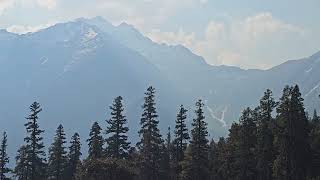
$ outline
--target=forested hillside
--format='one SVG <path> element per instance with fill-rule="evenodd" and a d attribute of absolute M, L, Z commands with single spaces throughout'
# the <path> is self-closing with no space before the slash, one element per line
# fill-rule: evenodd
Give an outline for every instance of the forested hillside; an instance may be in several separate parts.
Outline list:
<path fill-rule="evenodd" d="M 154 87 L 150 87 L 146 90 L 143 104 L 140 111 L 135 112 L 140 115 L 139 129 L 131 128 L 128 124 L 125 108 L 125 102 L 121 96 L 116 97 L 110 107 L 111 112 L 104 124 L 94 122 L 91 127 L 87 127 L 90 131 L 88 136 L 82 137 L 75 131 L 71 138 L 66 136 L 63 125 L 59 125 L 49 147 L 44 147 L 44 130 L 40 127 L 42 107 L 38 102 L 31 103 L 24 126 L 26 130 L 26 136 L 21 138 L 25 142 L 17 151 L 15 157 L 9 157 L 7 153 L 7 147 L 13 143 L 8 141 L 6 132 L 3 133 L 0 149 L 0 179 L 39 180 L 154 180 L 308 180 L 315 180 L 320 178 L 320 119 L 315 109 L 311 117 L 306 111 L 299 86 L 285 86 L 279 100 L 275 99 L 270 89 L 266 90 L 258 103 L 257 107 L 245 107 L 238 122 L 232 124 L 227 137 L 220 137 L 209 138 L 205 112 L 205 102 L 200 99 L 196 102 L 192 112 L 187 110 L 184 105 L 180 106 L 173 126 L 168 128 L 167 132 L 161 132 L 159 128 L 159 120 L 156 101 L 157 93 Z M 139 138 L 137 144 L 132 143 L 128 135 L 130 131 L 138 134 Z M 84 152 L 82 146 L 80 138 L 85 139 L 88 146 L 88 152 Z M 10 161 L 15 167 L 9 166 Z M 78 125 L 75 121 L 74 126 Z"/>

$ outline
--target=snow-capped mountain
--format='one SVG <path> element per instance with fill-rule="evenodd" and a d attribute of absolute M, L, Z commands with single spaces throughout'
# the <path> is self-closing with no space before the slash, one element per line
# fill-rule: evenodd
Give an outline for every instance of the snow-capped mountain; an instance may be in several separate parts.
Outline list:
<path fill-rule="evenodd" d="M 0 78 L 1 82 L 0 91 L 0 116 L 3 123 L 2 128 L 8 130 L 9 138 L 14 138 L 13 142 L 21 142 L 23 138 L 23 125 L 25 121 L 24 117 L 28 114 L 28 106 L 34 101 L 39 101 L 43 107 L 40 124 L 46 131 L 46 136 L 51 137 L 58 124 L 62 123 L 69 135 L 75 131 L 79 131 L 84 141 L 87 136 L 90 125 L 94 121 L 99 121 L 103 127 L 109 112 L 108 107 L 112 102 L 113 98 L 119 95 L 124 97 L 131 136 L 137 137 L 141 107 L 145 89 L 151 84 L 157 89 L 158 109 L 160 116 L 160 125 L 164 135 L 167 126 L 173 125 L 177 110 L 180 104 L 184 104 L 189 109 L 188 120 L 192 121 L 194 102 L 199 98 L 205 99 L 206 114 L 211 136 L 215 137 L 225 135 L 232 122 L 237 120 L 242 109 L 248 106 L 255 106 L 265 90 L 269 88 L 274 91 L 275 96 L 279 97 L 283 87 L 287 84 L 299 84 L 304 95 L 306 107 L 310 110 L 320 107 L 319 101 L 316 97 L 320 92 L 320 52 L 302 60 L 289 61 L 268 70 L 244 70 L 236 67 L 208 65 L 202 57 L 194 54 L 189 50 L 181 45 L 175 46 L 155 43 L 143 35 L 132 26 L 125 23 L 115 26 L 100 17 L 90 19 L 81 18 L 71 22 L 57 24 L 53 26 L 38 32 L 18 35 L 0 29 Z M 20 133 L 11 132 L 16 129 Z"/>

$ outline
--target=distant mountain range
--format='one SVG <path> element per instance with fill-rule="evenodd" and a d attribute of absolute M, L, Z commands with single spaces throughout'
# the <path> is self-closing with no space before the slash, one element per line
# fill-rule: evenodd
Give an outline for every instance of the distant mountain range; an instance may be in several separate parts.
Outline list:
<path fill-rule="evenodd" d="M 51 138 L 56 127 L 61 123 L 65 126 L 68 136 L 76 130 L 80 133 L 83 140 L 88 136 L 89 128 L 94 121 L 98 121 L 103 127 L 107 124 L 103 121 L 110 117 L 108 107 L 112 102 L 113 98 L 119 95 L 124 97 L 126 108 L 126 114 L 130 124 L 130 130 L 131 136 L 136 137 L 139 126 L 139 120 L 145 89 L 151 85 L 157 89 L 158 110 L 162 134 L 166 133 L 167 126 L 173 126 L 177 111 L 180 104 L 184 104 L 188 109 L 189 121 L 192 121 L 194 104 L 198 98 L 202 98 L 206 105 L 206 116 L 209 126 L 211 137 L 225 136 L 232 122 L 238 120 L 241 110 L 248 106 L 254 107 L 267 88 L 273 90 L 275 97 L 279 97 L 285 85 L 299 84 L 305 100 L 306 108 L 310 111 L 320 107 L 320 101 L 317 97 L 320 92 L 320 52 L 300 60 L 292 60 L 267 70 L 245 70 L 235 67 L 210 65 L 202 58 L 181 45 L 175 46 L 155 43 L 143 35 L 132 26 L 125 23 L 115 26 L 100 17 L 90 19 L 78 19 L 71 22 L 61 23 L 37 32 L 19 35 L 0 30 L 0 106 L 1 130 L 7 130 L 11 142 L 22 143 L 25 131 L 23 125 L 28 112 L 28 107 L 34 100 L 42 103 L 43 111 L 40 116 L 40 126 L 46 130 L 46 137 Z"/>

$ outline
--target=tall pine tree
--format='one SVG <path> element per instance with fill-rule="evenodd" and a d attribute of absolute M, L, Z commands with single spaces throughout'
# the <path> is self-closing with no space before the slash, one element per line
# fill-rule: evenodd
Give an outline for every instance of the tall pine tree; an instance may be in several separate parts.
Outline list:
<path fill-rule="evenodd" d="M 62 125 L 59 125 L 56 131 L 56 135 L 55 136 L 54 141 L 49 149 L 49 154 L 48 173 L 48 179 L 53 180 L 61 180 L 65 179 L 65 176 L 68 159 L 67 158 L 67 153 L 65 149 L 65 145 L 66 141 L 65 133 Z"/>
<path fill-rule="evenodd" d="M 81 162 L 80 158 L 82 154 L 81 151 L 81 146 L 80 137 L 78 133 L 75 133 L 72 137 L 70 143 L 68 157 L 68 162 L 66 176 L 68 180 L 75 180 L 77 169 L 78 166 Z"/>
<path fill-rule="evenodd" d="M 103 138 L 101 134 L 101 130 L 102 130 L 98 122 L 94 122 L 94 123 L 91 128 L 89 136 L 91 136 L 87 140 L 89 148 L 88 153 L 89 154 L 88 158 L 90 159 L 94 159 L 101 158 L 103 154 L 103 146 L 104 142 Z"/>
<path fill-rule="evenodd" d="M 173 141 L 174 146 L 175 150 L 176 161 L 179 162 L 183 160 L 184 156 L 184 151 L 186 150 L 188 141 L 190 139 L 186 122 L 187 114 L 186 116 L 187 110 L 187 108 L 186 110 L 182 104 L 177 115 L 175 129 L 174 134 L 175 132 L 175 138 Z"/>
<path fill-rule="evenodd" d="M 274 175 L 275 179 L 284 180 L 305 180 L 306 178 L 307 169 L 309 164 L 309 155 L 308 132 L 309 134 L 308 125 L 308 121 L 304 110 L 303 99 L 300 93 L 299 88 L 297 85 L 293 87 L 286 86 L 283 91 L 283 95 L 280 100 L 280 104 L 277 110 L 277 123 L 276 144 L 278 151 L 276 159 L 274 163 Z"/>
<path fill-rule="evenodd" d="M 258 124 L 257 131 L 257 179 L 260 180 L 272 180 L 272 163 L 274 159 L 273 137 L 272 128 L 272 124 L 274 120 L 272 117 L 272 113 L 277 104 L 274 99 L 272 95 L 272 91 L 268 89 L 264 94 L 260 101 L 259 109 L 259 119 L 257 123 Z"/>
<path fill-rule="evenodd" d="M 106 139 L 107 144 L 106 153 L 108 157 L 119 159 L 123 159 L 128 157 L 128 152 L 130 148 L 130 143 L 128 142 L 128 138 L 127 133 L 129 129 L 126 124 L 127 123 L 127 119 L 126 118 L 123 114 L 124 109 L 121 96 L 118 96 L 114 101 L 111 107 L 110 108 L 112 112 L 111 113 L 111 117 L 108 121 L 107 119 L 108 126 L 106 131 L 106 134 L 110 136 Z"/>
<path fill-rule="evenodd" d="M 35 180 L 40 180 L 45 178 L 46 174 L 46 164 L 44 147 L 42 134 L 44 131 L 39 128 L 38 119 L 39 119 L 38 115 L 42 110 L 39 103 L 35 102 L 31 104 L 30 109 L 30 115 L 26 118 L 28 121 L 25 125 L 27 132 L 27 137 L 25 137 L 26 146 L 27 152 L 27 161 L 30 166 L 30 178 L 28 179 Z"/>
<path fill-rule="evenodd" d="M 177 116 L 175 122 L 174 139 L 172 143 L 173 143 L 173 152 L 174 156 L 173 161 L 173 167 L 174 171 L 173 176 L 174 179 L 178 179 L 179 175 L 180 174 L 182 169 L 181 164 L 184 158 L 184 153 L 187 147 L 188 142 L 190 138 L 189 136 L 188 129 L 186 124 L 187 114 L 186 114 L 188 110 L 183 107 L 185 106 L 181 105 L 177 114 Z"/>
<path fill-rule="evenodd" d="M 186 154 L 189 157 L 184 160 L 182 167 L 181 178 L 185 180 L 204 180 L 208 179 L 209 175 L 209 171 L 208 154 L 209 148 L 207 136 L 208 136 L 207 127 L 207 123 L 203 120 L 205 120 L 203 109 L 204 103 L 203 105 L 202 100 L 198 100 L 196 104 L 196 111 L 195 109 L 196 116 L 193 120 L 191 134 L 192 138 L 190 142 L 189 152 L 188 150 Z"/>
<path fill-rule="evenodd" d="M 8 168 L 9 158 L 7 152 L 7 135 L 5 131 L 3 134 L 3 136 L 1 141 L 0 154 L 0 180 L 7 180 L 7 172 L 8 174 L 11 170 Z"/>
<path fill-rule="evenodd" d="M 138 148 L 140 151 L 140 177 L 141 180 L 148 180 L 152 179 L 155 180 L 159 179 L 160 173 L 159 168 L 160 170 L 161 156 L 161 151 L 163 140 L 162 140 L 160 132 L 158 128 L 159 121 L 157 120 L 158 116 L 155 105 L 156 105 L 155 98 L 155 90 L 153 87 L 149 87 L 145 94 L 143 107 L 143 111 L 140 123 L 141 127 L 139 131 L 139 135 L 141 139 L 137 144 Z"/>

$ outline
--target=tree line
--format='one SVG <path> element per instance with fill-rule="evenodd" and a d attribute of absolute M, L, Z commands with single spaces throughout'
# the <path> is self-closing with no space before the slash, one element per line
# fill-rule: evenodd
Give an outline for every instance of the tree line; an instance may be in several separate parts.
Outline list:
<path fill-rule="evenodd" d="M 194 116 L 189 132 L 187 122 L 187 110 L 182 104 L 177 113 L 174 130 L 168 129 L 167 136 L 163 138 L 158 127 L 159 122 L 156 106 L 155 88 L 151 87 L 146 89 L 140 122 L 139 141 L 135 145 L 130 142 L 127 134 L 129 130 L 124 112 L 123 100 L 121 96 L 115 98 L 110 108 L 111 114 L 106 127 L 102 127 L 96 122 L 92 124 L 88 140 L 88 157 L 82 158 L 80 137 L 77 132 L 72 136 L 68 147 L 63 125 L 58 126 L 47 156 L 43 142 L 43 131 L 39 126 L 39 114 L 42 110 L 38 102 L 34 102 L 30 107 L 30 111 L 25 126 L 27 134 L 24 140 L 24 144 L 19 149 L 15 158 L 15 165 L 13 169 L 8 168 L 9 158 L 7 154 L 7 135 L 4 131 L 0 147 L 0 180 L 16 179 L 21 180 L 320 180 L 320 118 L 315 110 L 312 118 L 308 116 L 305 110 L 302 97 L 298 85 L 294 86 L 286 86 L 280 99 L 276 101 L 273 96 L 271 90 L 267 90 L 259 102 L 258 107 L 244 109 L 238 122 L 234 122 L 229 130 L 228 138 L 222 137 L 218 140 L 209 139 L 204 113 L 204 104 L 202 100 L 198 100 L 195 105 Z"/>

